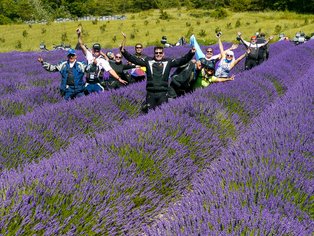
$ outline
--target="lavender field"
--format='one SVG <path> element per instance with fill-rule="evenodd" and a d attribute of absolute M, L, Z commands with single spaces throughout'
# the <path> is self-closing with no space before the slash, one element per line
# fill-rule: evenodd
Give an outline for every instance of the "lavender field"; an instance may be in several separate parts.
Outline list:
<path fill-rule="evenodd" d="M 47 73 L 36 60 L 39 55 L 49 62 L 56 63 L 65 57 L 65 51 L 35 52 L 13 52 L 0 54 L 0 171 L 0 235 L 225 235 L 314 235 L 314 144 L 313 96 L 314 92 L 314 40 L 298 46 L 283 41 L 270 45 L 270 60 L 249 71 L 244 71 L 244 60 L 232 71 L 236 76 L 234 81 L 216 84 L 175 99 L 146 114 L 140 113 L 140 106 L 145 96 L 145 82 L 130 85 L 117 90 L 88 96 L 65 102 L 58 93 L 60 73 Z M 166 55 L 172 57 L 181 56 L 189 50 L 188 46 L 165 49 Z M 241 46 L 234 52 L 237 57 L 245 50 Z M 145 53 L 152 56 L 152 48 L 145 48 Z M 218 52 L 216 44 L 213 49 Z"/>

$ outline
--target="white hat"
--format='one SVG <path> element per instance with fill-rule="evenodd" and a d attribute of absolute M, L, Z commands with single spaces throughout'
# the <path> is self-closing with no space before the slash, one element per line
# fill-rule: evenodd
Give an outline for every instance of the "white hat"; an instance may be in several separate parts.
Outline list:
<path fill-rule="evenodd" d="M 226 53 L 226 57 L 228 55 L 230 55 L 234 57 L 234 52 L 230 50 L 229 49 Z"/>

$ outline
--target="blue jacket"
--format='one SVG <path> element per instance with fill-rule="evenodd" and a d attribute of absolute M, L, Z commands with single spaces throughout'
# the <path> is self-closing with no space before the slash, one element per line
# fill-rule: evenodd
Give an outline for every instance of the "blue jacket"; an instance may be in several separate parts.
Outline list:
<path fill-rule="evenodd" d="M 63 61 L 55 65 L 49 64 L 51 63 L 45 62 L 43 64 L 43 68 L 50 72 L 55 72 L 59 71 L 61 75 L 62 76 L 61 81 L 60 89 L 64 91 L 66 88 L 67 83 L 68 71 L 70 69 L 70 65 L 68 61 Z M 83 62 L 76 61 L 73 67 L 74 85 L 79 88 L 79 87 L 83 87 L 85 85 L 85 81 L 83 79 L 84 75 L 87 65 Z"/>

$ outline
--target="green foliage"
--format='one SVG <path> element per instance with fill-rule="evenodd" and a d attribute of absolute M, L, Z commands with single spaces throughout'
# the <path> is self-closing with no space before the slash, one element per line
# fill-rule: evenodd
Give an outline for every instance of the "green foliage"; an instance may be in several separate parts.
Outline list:
<path fill-rule="evenodd" d="M 116 42 L 117 40 L 117 38 L 115 34 L 112 39 L 113 42 Z"/>
<path fill-rule="evenodd" d="M 209 11 L 202 12 L 196 11 L 192 11 L 189 15 L 192 17 L 196 18 L 200 18 L 207 17 L 211 14 L 210 13 Z"/>
<path fill-rule="evenodd" d="M 232 23 L 230 21 L 228 24 L 227 22 L 226 29 L 232 29 Z"/>
<path fill-rule="evenodd" d="M 251 2 L 251 0 L 230 0 L 230 3 L 231 9 L 237 12 L 240 12 L 247 11 L 249 6 L 250 6 Z"/>
<path fill-rule="evenodd" d="M 8 17 L 2 14 L 0 14 L 0 25 L 3 25 L 12 23 L 12 20 Z"/>
<path fill-rule="evenodd" d="M 139 12 L 151 9 L 160 9 L 160 19 L 164 20 L 168 20 L 170 16 L 164 9 L 176 8 L 179 9 L 184 8 L 194 10 L 190 13 L 190 17 L 199 18 L 207 17 L 214 13 L 213 17 L 218 18 L 225 17 L 226 9 L 224 8 L 229 7 L 233 10 L 242 12 L 247 10 L 254 11 L 261 11 L 269 9 L 274 10 L 286 10 L 304 13 L 314 13 L 314 7 L 313 1 L 302 1 L 302 5 L 298 0 L 292 0 L 288 1 L 282 0 L 238 0 L 216 1 L 192 0 L 179 1 L 177 0 L 160 0 L 156 1 L 136 0 L 129 0 L 103 1 L 99 0 L 89 1 L 76 0 L 70 1 L 51 1 L 47 0 L 35 1 L 28 1 L 2 0 L 0 7 L 1 11 L 0 18 L 0 24 L 9 24 L 11 21 L 16 22 L 30 20 L 52 20 L 58 18 L 75 18 L 90 15 L 98 16 L 103 15 L 113 15 L 128 12 Z M 206 12 L 201 12 L 195 9 L 215 9 L 213 13 Z M 141 19 L 145 19 L 146 16 Z"/>
<path fill-rule="evenodd" d="M 172 18 L 166 11 L 160 10 L 160 14 L 159 19 L 164 20 L 168 20 Z"/>
<path fill-rule="evenodd" d="M 280 25 L 276 25 L 274 30 L 274 34 L 278 34 L 282 31 L 282 27 Z"/>
<path fill-rule="evenodd" d="M 28 35 L 28 33 L 25 29 L 22 34 L 25 39 Z"/>
<path fill-rule="evenodd" d="M 104 24 L 99 27 L 101 33 L 104 33 L 106 29 L 106 24 Z"/>
<path fill-rule="evenodd" d="M 218 8 L 214 10 L 210 15 L 212 17 L 218 19 L 223 19 L 227 17 L 228 15 L 227 11 L 223 8 Z"/>
<path fill-rule="evenodd" d="M 62 43 L 63 42 L 68 40 L 67 33 L 65 32 L 66 33 L 62 33 L 61 38 Z"/>
<path fill-rule="evenodd" d="M 22 42 L 19 40 L 18 40 L 15 46 L 16 49 L 21 49 L 22 47 Z"/>
<path fill-rule="evenodd" d="M 185 35 L 185 37 L 190 37 L 193 33 L 193 27 L 190 27 Z"/>
<path fill-rule="evenodd" d="M 203 29 L 197 34 L 201 37 L 205 37 L 207 35 L 204 29 Z"/>
<path fill-rule="evenodd" d="M 197 35 L 204 30 L 207 34 L 206 38 L 202 38 L 203 42 L 216 44 L 217 40 L 214 36 L 215 27 L 221 28 L 224 34 L 222 40 L 232 42 L 236 31 L 240 31 L 245 35 L 249 35 L 259 28 L 268 29 L 267 34 L 272 34 L 276 25 L 282 26 L 281 31 L 290 38 L 294 36 L 296 31 L 303 30 L 308 36 L 312 32 L 311 25 L 314 20 L 314 15 L 302 15 L 285 11 L 286 12 L 257 12 L 235 13 L 227 10 L 229 17 L 222 19 L 213 19 L 208 10 L 195 10 L 189 11 L 182 9 L 178 14 L 177 9 L 167 9 L 167 13 L 175 18 L 168 20 L 159 20 L 160 10 L 151 10 L 144 12 L 131 14 L 127 12 L 125 20 L 99 21 L 96 26 L 90 21 L 74 21 L 62 23 L 62 24 L 49 21 L 45 24 L 32 24 L 31 31 L 28 24 L 16 24 L 13 26 L 0 26 L 0 32 L 7 32 L 1 36 L 5 42 L 1 43 L 0 51 L 4 52 L 14 50 L 16 50 L 16 43 L 19 39 L 23 45 L 22 50 L 38 50 L 38 46 L 43 40 L 49 49 L 60 42 L 61 33 L 66 33 L 64 42 L 73 45 L 77 44 L 77 39 L 75 30 L 80 24 L 84 37 L 84 41 L 87 45 L 91 45 L 95 40 L 99 41 L 108 48 L 116 47 L 116 43 L 113 42 L 112 37 L 117 34 L 117 42 L 121 39 L 120 31 L 124 31 L 128 37 L 127 45 L 132 45 L 139 41 L 146 45 L 160 42 L 161 35 L 166 35 L 173 43 L 180 35 L 188 38 L 193 34 Z M 27 40 L 22 36 L 25 29 L 28 33 Z M 203 17 L 199 18 L 190 17 L 190 13 Z M 104 31 L 108 37 L 103 37 Z"/>

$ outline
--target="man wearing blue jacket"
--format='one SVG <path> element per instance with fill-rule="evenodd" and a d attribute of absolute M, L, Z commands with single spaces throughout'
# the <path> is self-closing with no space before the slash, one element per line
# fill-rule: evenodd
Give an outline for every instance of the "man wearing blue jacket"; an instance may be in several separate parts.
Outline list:
<path fill-rule="evenodd" d="M 43 66 L 44 69 L 50 72 L 60 72 L 61 76 L 62 76 L 61 80 L 60 91 L 61 95 L 63 96 L 65 100 L 74 99 L 74 98 L 84 96 L 84 92 L 85 82 L 83 79 L 84 75 L 87 65 L 83 62 L 77 61 L 77 57 L 75 49 L 69 49 L 67 52 L 67 60 L 62 61 L 55 65 L 49 63 L 44 61 L 42 57 L 39 57 L 38 60 Z"/>

